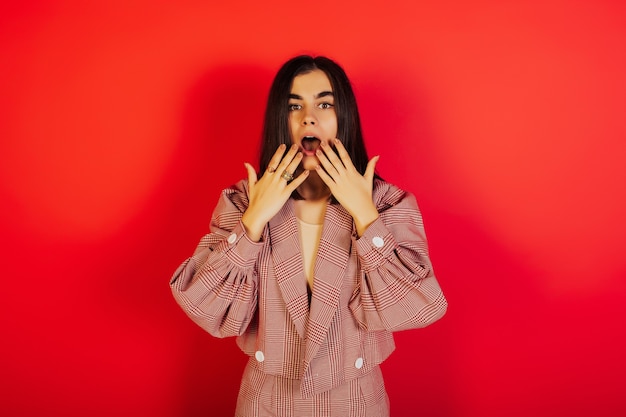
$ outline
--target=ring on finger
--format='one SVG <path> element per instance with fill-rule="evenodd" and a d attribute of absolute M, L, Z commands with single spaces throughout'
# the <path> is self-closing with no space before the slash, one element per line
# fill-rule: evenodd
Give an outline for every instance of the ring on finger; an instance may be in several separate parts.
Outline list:
<path fill-rule="evenodd" d="M 282 172 L 281 178 L 286 180 L 288 182 L 294 179 L 293 174 L 286 170 Z"/>

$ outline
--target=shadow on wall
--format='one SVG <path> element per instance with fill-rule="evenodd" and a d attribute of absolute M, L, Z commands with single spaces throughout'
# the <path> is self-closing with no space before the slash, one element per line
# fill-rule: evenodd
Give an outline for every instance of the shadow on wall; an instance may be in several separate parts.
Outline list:
<path fill-rule="evenodd" d="M 209 70 L 191 89 L 182 118 L 182 128 L 179 152 L 172 159 L 172 166 L 164 188 L 171 191 L 172 197 L 166 205 L 170 210 L 165 216 L 165 234 L 185 250 L 163 248 L 158 253 L 168 253 L 167 258 L 175 260 L 176 266 L 192 253 L 199 240 L 208 230 L 210 215 L 222 189 L 245 177 L 244 161 L 258 168 L 258 152 L 262 126 L 263 112 L 272 76 L 269 69 L 233 64 Z M 176 334 L 185 341 L 180 366 L 184 367 L 184 379 L 175 385 L 182 387 L 178 399 L 182 409 L 176 414 L 182 416 L 233 415 L 241 375 L 247 358 L 234 343 L 234 338 L 219 340 L 205 332 L 185 316 L 170 296 L 168 312 L 178 324 Z"/>
<path fill-rule="evenodd" d="M 264 107 L 272 76 L 269 69 L 233 64 L 211 69 L 191 86 L 181 114 L 180 138 L 162 179 L 140 213 L 123 230 L 123 236 L 115 236 L 103 246 L 114 244 L 119 248 L 102 267 L 111 269 L 105 274 L 128 277 L 121 292 L 119 282 L 107 281 L 108 288 L 98 293 L 98 297 L 109 296 L 101 303 L 118 306 L 120 316 L 138 322 L 135 326 L 157 328 L 163 342 L 162 351 L 176 356 L 167 358 L 170 376 L 178 381 L 162 381 L 170 387 L 167 393 L 172 409 L 171 415 L 180 416 L 232 415 L 246 358 L 236 345 L 233 337 L 222 341 L 211 336 L 186 317 L 171 295 L 168 282 L 178 265 L 191 255 L 202 236 L 208 232 L 211 214 L 222 189 L 245 177 L 246 173 L 243 163 L 247 161 L 258 167 L 257 157 Z"/>
<path fill-rule="evenodd" d="M 178 253 L 178 264 L 191 255 L 201 236 L 208 232 L 210 215 L 222 189 L 245 177 L 244 162 L 249 162 L 258 168 L 258 152 L 265 104 L 271 81 L 271 72 L 263 68 L 232 64 L 210 70 L 192 87 L 182 121 L 181 149 L 173 160 L 170 179 L 173 183 L 165 187 L 174 194 L 166 217 L 167 235 L 187 249 Z M 241 375 L 247 358 L 234 343 L 234 338 L 222 340 L 214 338 L 189 320 L 171 299 L 169 311 L 184 330 L 178 335 L 186 340 L 187 347 L 183 349 L 184 356 L 179 365 L 185 368 L 184 379 L 176 386 L 182 386 L 178 402 L 183 407 L 178 414 L 182 416 L 233 415 Z"/>

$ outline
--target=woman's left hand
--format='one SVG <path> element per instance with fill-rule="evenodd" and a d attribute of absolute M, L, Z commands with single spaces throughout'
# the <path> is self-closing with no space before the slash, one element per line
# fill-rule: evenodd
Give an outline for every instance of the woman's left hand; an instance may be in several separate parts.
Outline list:
<path fill-rule="evenodd" d="M 329 144 L 323 142 L 315 153 L 321 164 L 317 168 L 317 172 L 320 177 L 329 188 L 335 198 L 351 215 L 354 219 L 358 235 L 362 235 L 370 224 L 378 218 L 378 213 L 372 199 L 372 190 L 375 166 L 379 159 L 378 155 L 369 160 L 364 175 L 360 174 L 354 166 L 347 151 L 338 139 L 331 141 L 336 146 L 338 157 Z"/>

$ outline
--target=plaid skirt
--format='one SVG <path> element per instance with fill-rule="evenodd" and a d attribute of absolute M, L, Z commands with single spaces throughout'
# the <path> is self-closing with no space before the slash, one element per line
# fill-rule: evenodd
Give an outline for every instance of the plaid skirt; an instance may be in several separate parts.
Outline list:
<path fill-rule="evenodd" d="M 385 388 L 381 370 L 378 366 L 366 375 L 357 379 L 349 381 L 333 389 L 305 399 L 300 398 L 300 381 L 268 375 L 259 370 L 255 365 L 256 361 L 252 359 L 247 365 L 243 375 L 236 407 L 235 417 L 377 417 L 389 417 L 389 401 Z"/>

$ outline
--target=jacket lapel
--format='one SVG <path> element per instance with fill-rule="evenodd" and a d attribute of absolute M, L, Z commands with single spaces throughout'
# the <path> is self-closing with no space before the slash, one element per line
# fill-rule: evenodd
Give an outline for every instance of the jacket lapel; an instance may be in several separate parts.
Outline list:
<path fill-rule="evenodd" d="M 350 254 L 354 229 L 352 218 L 340 204 L 329 204 L 326 211 L 323 229 L 314 271 L 314 280 L 312 297 L 306 330 L 305 362 L 307 366 L 315 356 L 320 346 L 325 340 L 331 323 L 338 311 L 338 307 L 343 281 Z"/>
<path fill-rule="evenodd" d="M 309 311 L 306 278 L 304 273 L 299 232 L 293 202 L 290 198 L 280 211 L 269 222 L 271 253 L 278 286 L 282 295 L 288 312 L 300 336 L 304 339 L 307 318 Z"/>
<path fill-rule="evenodd" d="M 352 218 L 340 204 L 329 204 L 326 210 L 323 228 L 314 270 L 314 281 L 311 305 L 308 300 L 306 278 L 304 273 L 299 232 L 293 201 L 290 199 L 276 215 L 269 221 L 269 235 L 272 257 L 277 283 L 289 314 L 299 335 L 305 340 L 305 363 L 307 367 L 325 340 L 331 323 L 338 311 L 341 289 L 350 254 L 354 229 Z"/>

